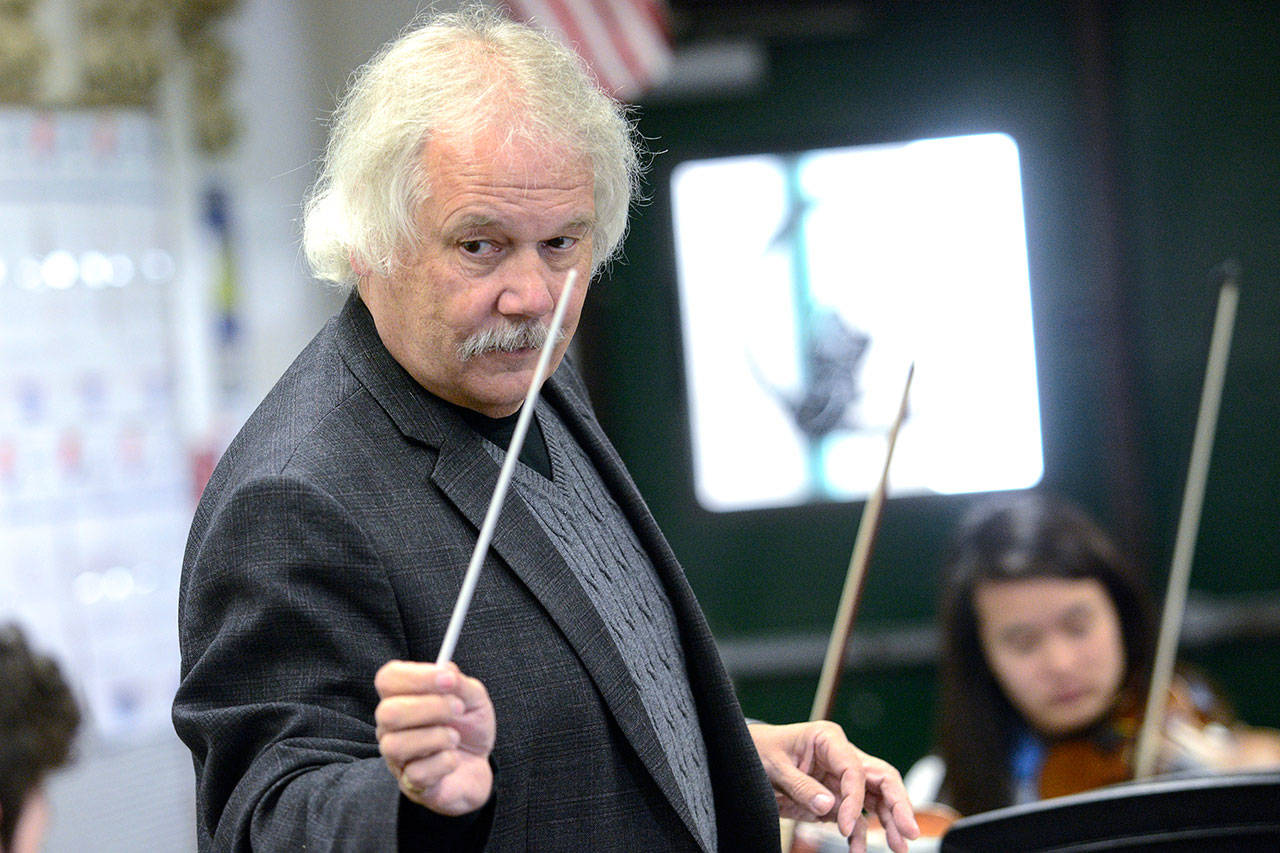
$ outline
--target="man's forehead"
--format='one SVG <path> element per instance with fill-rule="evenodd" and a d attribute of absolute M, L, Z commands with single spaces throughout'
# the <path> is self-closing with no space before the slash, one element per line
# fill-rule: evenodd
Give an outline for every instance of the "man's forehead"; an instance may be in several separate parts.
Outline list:
<path fill-rule="evenodd" d="M 491 227 L 501 228 L 507 225 L 507 218 L 499 214 L 492 214 L 480 212 L 462 212 L 450 218 L 450 226 L 456 230 L 481 229 Z M 589 229 L 595 225 L 595 215 L 585 211 L 572 213 L 560 223 L 562 228 L 566 230 Z"/>
<path fill-rule="evenodd" d="M 470 129 L 439 130 L 427 136 L 422 150 L 423 160 L 429 164 L 433 161 L 449 161 L 498 167 L 508 163 L 532 174 L 541 173 L 592 172 L 590 156 L 568 139 L 557 138 L 545 132 L 522 131 L 507 122 L 482 121 Z"/>

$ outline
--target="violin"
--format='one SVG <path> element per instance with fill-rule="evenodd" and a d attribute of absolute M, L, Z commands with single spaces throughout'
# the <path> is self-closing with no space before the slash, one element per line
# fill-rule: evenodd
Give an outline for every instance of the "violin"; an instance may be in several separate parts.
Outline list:
<path fill-rule="evenodd" d="M 1198 771 L 1219 771 L 1231 768 L 1240 746 L 1235 742 L 1235 718 L 1228 704 L 1206 678 L 1195 672 L 1179 672 L 1171 680 L 1165 705 L 1165 717 L 1160 730 L 1162 741 L 1155 772 Z M 1136 697 L 1128 697 L 1104 720 L 1081 735 L 1058 740 L 1049 747 L 1040 775 L 1039 794 L 1041 799 L 1068 795 L 1133 779 L 1136 745 L 1143 718 L 1143 708 Z"/>

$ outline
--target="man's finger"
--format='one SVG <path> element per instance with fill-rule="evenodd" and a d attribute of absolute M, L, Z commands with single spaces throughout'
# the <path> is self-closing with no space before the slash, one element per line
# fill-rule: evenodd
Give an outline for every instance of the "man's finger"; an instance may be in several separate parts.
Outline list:
<path fill-rule="evenodd" d="M 456 750 L 447 750 L 412 760 L 405 765 L 400 773 L 401 787 L 407 784 L 420 795 L 429 793 L 451 773 L 458 769 L 461 759 Z"/>
<path fill-rule="evenodd" d="M 896 853 L 906 853 L 908 840 L 919 837 L 919 828 L 914 817 L 914 813 L 904 788 L 900 785 L 895 771 L 892 775 L 880 779 L 879 774 L 868 774 L 868 785 L 871 790 L 867 801 L 874 804 L 874 811 L 885 831 L 887 845 Z"/>
<path fill-rule="evenodd" d="M 460 743 L 460 737 L 456 730 L 447 726 L 437 726 L 426 728 L 418 728 L 387 734 L 379 739 L 379 749 L 383 756 L 396 767 L 402 768 L 412 761 L 427 757 L 439 752 L 456 749 Z"/>
<path fill-rule="evenodd" d="M 840 777 L 841 801 L 836 817 L 837 824 L 843 834 L 847 836 L 853 833 L 855 824 L 862 816 L 866 795 L 866 775 L 859 769 L 850 768 L 845 770 Z"/>
<path fill-rule="evenodd" d="M 442 666 L 431 663 L 392 660 L 383 665 L 375 675 L 374 686 L 381 698 L 400 695 L 453 692 L 461 673 L 453 663 Z"/>
<path fill-rule="evenodd" d="M 877 814 L 885 834 L 885 840 L 888 848 L 896 853 L 907 853 L 907 842 L 892 816 L 892 810 L 882 809 Z"/>
<path fill-rule="evenodd" d="M 457 678 L 456 686 L 450 689 L 465 702 L 465 710 L 469 710 L 482 707 L 489 704 L 488 692 L 484 685 L 479 679 L 468 676 L 455 670 Z"/>
<path fill-rule="evenodd" d="M 383 733 L 448 723 L 465 712 L 464 702 L 457 695 L 398 695 L 381 700 L 375 710 L 375 721 L 379 738 Z"/>
<path fill-rule="evenodd" d="M 854 823 L 851 831 L 847 834 L 850 842 L 850 849 L 851 853 L 868 853 L 867 836 L 869 825 L 865 816 L 860 813 Z"/>
<path fill-rule="evenodd" d="M 800 809 L 809 812 L 813 818 L 820 818 L 830 813 L 837 801 L 836 796 L 819 782 L 796 768 L 788 765 L 779 768 L 778 789 Z"/>

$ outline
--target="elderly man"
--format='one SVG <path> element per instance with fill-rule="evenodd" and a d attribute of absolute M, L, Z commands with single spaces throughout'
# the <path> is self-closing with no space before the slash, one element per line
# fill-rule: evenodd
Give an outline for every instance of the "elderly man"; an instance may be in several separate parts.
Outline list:
<path fill-rule="evenodd" d="M 201 850 L 287 849 L 778 850 L 778 815 L 832 819 L 861 846 L 868 809 L 882 820 L 898 850 L 917 832 L 900 778 L 888 764 L 859 752 L 832 723 L 747 727 L 691 589 L 615 451 L 602 434 L 578 374 L 562 360 L 579 318 L 585 287 L 573 291 L 559 340 L 547 341 L 547 325 L 571 269 L 586 281 L 617 251 L 640 168 L 630 126 L 620 108 L 594 86 L 573 55 L 536 31 L 479 8 L 433 19 L 399 39 L 362 70 L 339 108 L 321 176 L 307 206 L 304 242 L 317 276 L 354 286 L 345 306 L 300 355 L 229 447 L 198 506 L 185 559 L 180 606 L 183 677 L 174 705 L 175 728 L 193 751 L 198 779 L 198 836 Z M 547 379 L 452 664 L 430 665 L 438 650 L 541 347 L 555 347 Z"/>

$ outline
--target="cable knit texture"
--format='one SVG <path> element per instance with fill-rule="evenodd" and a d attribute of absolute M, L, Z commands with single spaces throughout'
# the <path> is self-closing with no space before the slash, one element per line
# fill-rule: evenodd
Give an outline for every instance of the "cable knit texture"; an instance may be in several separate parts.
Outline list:
<path fill-rule="evenodd" d="M 512 483 L 577 577 L 609 629 L 636 684 L 698 830 L 705 850 L 716 851 L 716 826 L 705 744 L 697 719 L 671 606 L 651 564 L 619 507 L 605 489 L 593 467 L 550 406 L 540 399 L 535 412 L 545 436 L 552 463 L 551 481 L 522 463 L 514 467 Z M 506 451 L 486 441 L 486 448 L 500 464 Z"/>

